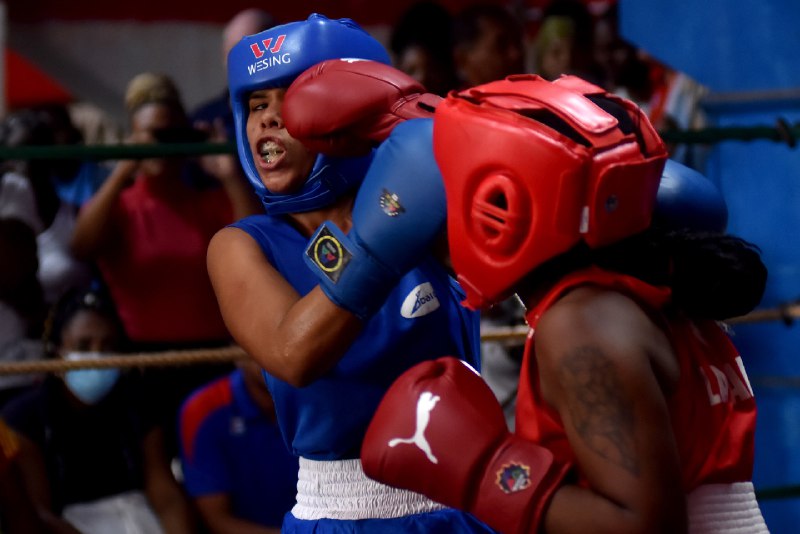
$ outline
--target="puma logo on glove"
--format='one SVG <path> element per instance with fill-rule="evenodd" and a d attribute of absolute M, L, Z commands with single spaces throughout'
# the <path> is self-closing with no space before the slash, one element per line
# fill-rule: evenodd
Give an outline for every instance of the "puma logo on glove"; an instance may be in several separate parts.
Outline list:
<path fill-rule="evenodd" d="M 421 393 L 417 401 L 416 414 L 416 429 L 412 437 L 408 438 L 397 438 L 391 439 L 388 443 L 388 447 L 394 447 L 400 444 L 413 444 L 423 451 L 432 463 L 437 464 L 439 460 L 433 455 L 431 447 L 424 435 L 424 433 L 430 421 L 430 414 L 441 397 L 426 391 Z"/>

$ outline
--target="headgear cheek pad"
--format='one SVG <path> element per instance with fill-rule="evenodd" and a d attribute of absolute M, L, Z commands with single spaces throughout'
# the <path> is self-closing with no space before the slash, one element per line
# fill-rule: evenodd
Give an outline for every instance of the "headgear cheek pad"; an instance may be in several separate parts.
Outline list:
<path fill-rule="evenodd" d="M 380 43 L 351 19 L 331 19 L 319 14 L 312 14 L 305 20 L 280 25 L 244 38 L 232 48 L 228 55 L 228 81 L 239 157 L 248 178 L 269 213 L 283 213 L 291 211 L 307 211 L 327 205 L 339 194 L 357 185 L 362 177 L 349 176 L 348 163 L 320 156 L 311 175 L 301 191 L 290 195 L 274 195 L 266 189 L 258 173 L 248 141 L 246 128 L 249 111 L 248 101 L 250 93 L 258 89 L 286 88 L 304 71 L 320 62 L 331 59 L 354 58 L 373 60 L 387 64 L 391 63 L 388 53 Z M 359 164 L 355 167 L 366 168 L 366 164 Z"/>
<path fill-rule="evenodd" d="M 590 247 L 601 247 L 642 231 L 650 225 L 659 182 L 667 154 L 665 146 L 644 114 L 632 103 L 571 75 L 551 83 L 536 75 L 520 75 L 451 94 L 436 108 L 434 126 L 434 152 L 445 182 L 450 253 L 454 269 L 467 296 L 464 304 L 474 310 L 504 300 L 524 276 L 546 261 L 566 251 L 582 241 Z"/>

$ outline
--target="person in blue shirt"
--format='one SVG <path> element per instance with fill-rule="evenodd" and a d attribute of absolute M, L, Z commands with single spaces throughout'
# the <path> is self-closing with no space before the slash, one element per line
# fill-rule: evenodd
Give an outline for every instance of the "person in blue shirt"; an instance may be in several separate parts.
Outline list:
<path fill-rule="evenodd" d="M 284 114 L 288 86 L 306 70 L 326 60 L 389 65 L 391 59 L 382 45 L 350 19 L 333 20 L 314 13 L 306 20 L 281 25 L 241 40 L 229 53 L 228 70 L 239 158 L 267 213 L 247 217 L 217 232 L 208 249 L 208 269 L 225 322 L 238 344 L 264 369 L 285 444 L 300 459 L 296 504 L 284 519 L 281 532 L 433 532 L 492 532 L 471 516 L 413 493 L 378 483 L 365 477 L 359 459 L 363 436 L 380 399 L 397 376 L 416 363 L 448 354 L 478 365 L 479 317 L 459 305 L 465 294 L 433 251 L 433 236 L 443 225 L 443 185 L 433 160 L 429 119 L 402 121 L 392 133 L 404 128 L 409 137 L 387 141 L 364 154 L 339 157 L 318 154 L 287 131 Z M 392 160 L 393 145 L 421 139 L 418 156 L 401 163 Z M 432 193 L 405 177 L 431 178 Z M 356 108 L 363 92 L 344 85 L 338 94 L 357 95 Z M 385 232 L 390 219 L 398 224 L 399 233 Z M 329 120 L 327 111 L 316 116 Z"/>
<path fill-rule="evenodd" d="M 278 532 L 284 515 L 294 505 L 297 481 L 298 461 L 285 446 L 277 426 L 274 404 L 255 360 L 246 359 L 231 373 L 197 389 L 183 404 L 180 414 L 181 456 L 185 488 L 194 501 L 205 524 L 212 534 L 247 532 L 266 534 Z"/>

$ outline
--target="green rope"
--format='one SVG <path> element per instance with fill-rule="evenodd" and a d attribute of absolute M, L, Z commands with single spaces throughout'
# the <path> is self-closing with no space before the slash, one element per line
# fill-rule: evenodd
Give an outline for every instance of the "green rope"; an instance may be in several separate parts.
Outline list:
<path fill-rule="evenodd" d="M 777 142 L 784 142 L 793 148 L 800 137 L 800 123 L 790 125 L 782 119 L 778 119 L 776 126 L 749 126 L 714 127 L 692 130 L 669 130 L 660 132 L 663 141 L 671 143 L 694 144 L 711 144 L 723 141 L 752 141 L 762 139 Z"/>
<path fill-rule="evenodd" d="M 186 156 L 213 154 L 235 154 L 235 145 L 231 143 L 166 143 L 162 144 L 88 145 L 67 145 L 0 147 L 0 160 L 67 159 L 96 160 L 131 159 L 141 159 L 153 157 Z"/>
<path fill-rule="evenodd" d="M 186 156 L 195 156 L 209 154 L 236 154 L 236 148 L 233 142 L 224 143 L 178 143 L 126 145 L 68 145 L 0 147 L 0 160 L 69 159 L 92 160 L 141 159 L 153 157 Z M 784 143 L 793 148 L 800 137 L 800 122 L 791 125 L 782 119 L 778 119 L 775 126 L 744 126 L 714 127 L 690 130 L 673 129 L 659 132 L 665 142 L 683 144 L 712 144 L 725 141 L 752 141 L 760 139 Z"/>
<path fill-rule="evenodd" d="M 792 485 L 786 486 L 756 490 L 756 497 L 758 501 L 800 497 L 800 485 Z"/>

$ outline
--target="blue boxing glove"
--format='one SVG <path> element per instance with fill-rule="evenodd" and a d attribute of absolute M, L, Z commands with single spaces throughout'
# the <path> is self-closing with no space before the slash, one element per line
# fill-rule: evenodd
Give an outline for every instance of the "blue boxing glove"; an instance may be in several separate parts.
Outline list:
<path fill-rule="evenodd" d="M 658 189 L 655 211 L 653 216 L 654 221 L 670 229 L 715 232 L 724 232 L 727 226 L 728 216 L 727 206 L 722 194 L 712 181 L 699 172 L 673 160 L 667 160 Z"/>
<path fill-rule="evenodd" d="M 319 279 L 321 288 L 335 304 L 366 320 L 381 306 L 399 279 L 418 263 L 428 253 L 435 238 L 444 227 L 446 218 L 446 204 L 443 180 L 433 155 L 432 139 L 433 119 L 412 119 L 399 124 L 379 147 L 355 199 L 350 232 L 346 235 L 332 222 L 323 223 L 311 239 L 303 258 Z"/>

